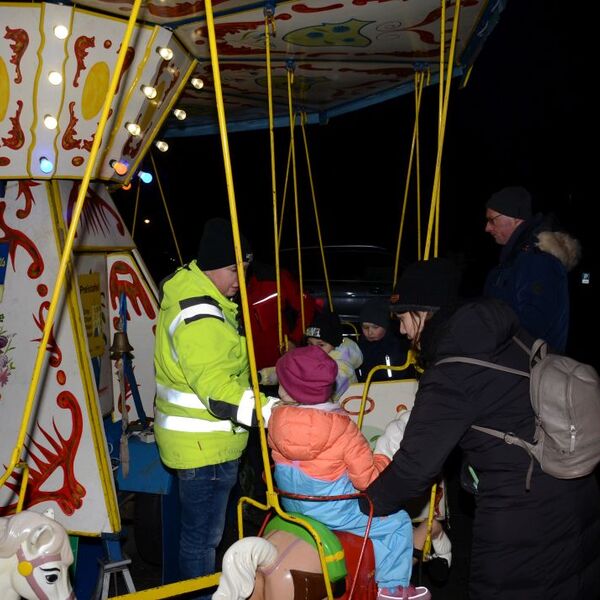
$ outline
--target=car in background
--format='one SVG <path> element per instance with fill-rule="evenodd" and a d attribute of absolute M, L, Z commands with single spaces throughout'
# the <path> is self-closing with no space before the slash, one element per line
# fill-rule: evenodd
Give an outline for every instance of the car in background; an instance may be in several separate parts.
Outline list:
<path fill-rule="evenodd" d="M 324 249 L 334 309 L 343 321 L 358 324 L 360 310 L 366 301 L 378 297 L 388 300 L 392 292 L 394 264 L 394 254 L 383 247 L 372 245 L 328 245 Z M 320 249 L 317 245 L 301 248 L 304 291 L 312 295 L 323 308 L 329 306 Z M 298 277 L 298 268 L 297 251 L 294 247 L 280 250 L 280 266 L 290 271 L 294 276 Z"/>

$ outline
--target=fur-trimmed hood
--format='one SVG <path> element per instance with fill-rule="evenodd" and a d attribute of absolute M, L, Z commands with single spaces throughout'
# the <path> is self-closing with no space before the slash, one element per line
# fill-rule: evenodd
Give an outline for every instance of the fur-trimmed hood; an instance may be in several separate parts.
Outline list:
<path fill-rule="evenodd" d="M 579 241 L 565 232 L 559 231 L 542 231 L 537 234 L 537 241 L 536 245 L 541 251 L 546 252 L 556 257 L 565 267 L 567 271 L 572 270 L 578 263 L 581 257 L 581 245 Z"/>
<path fill-rule="evenodd" d="M 539 213 L 519 225 L 508 242 L 503 248 L 500 258 L 501 265 L 513 262 L 521 251 L 530 252 L 535 249 L 550 254 L 560 261 L 568 272 L 572 270 L 579 262 L 581 255 L 581 243 L 562 229 L 553 215 L 544 215 Z"/>

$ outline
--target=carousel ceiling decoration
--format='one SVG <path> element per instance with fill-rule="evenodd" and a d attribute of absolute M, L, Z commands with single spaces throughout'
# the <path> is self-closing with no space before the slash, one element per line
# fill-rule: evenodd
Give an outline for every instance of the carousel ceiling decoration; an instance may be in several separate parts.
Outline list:
<path fill-rule="evenodd" d="M 439 78 L 441 0 L 298 0 L 282 2 L 259 2 L 247 0 L 213 0 L 215 27 L 227 121 L 230 131 L 266 127 L 268 114 L 265 39 L 265 9 L 273 11 L 274 35 L 271 39 L 272 76 L 276 125 L 288 121 L 287 71 L 294 70 L 293 107 L 307 114 L 308 122 L 325 122 L 331 117 L 412 91 L 415 69 L 430 69 L 432 85 Z M 31 177 L 49 176 L 40 163 L 43 157 L 52 163 L 54 177 L 76 177 L 91 141 L 103 97 L 101 90 L 107 86 L 132 0 L 80 0 L 75 8 L 66 5 L 23 3 L 0 4 L 0 18 L 5 27 L 0 46 L 0 116 L 2 125 L 0 151 L 0 178 L 7 159 L 13 164 L 25 165 Z M 160 137 L 215 133 L 217 121 L 208 39 L 203 0 L 148 0 L 142 8 L 137 34 L 109 126 L 100 177 L 115 179 L 109 161 L 134 160 L 164 117 L 168 115 Z M 505 0 L 462 0 L 453 74 L 460 75 L 472 64 L 503 9 Z M 448 0 L 445 15 L 445 57 L 449 51 L 455 0 Z M 56 37 L 54 29 L 59 22 L 67 27 L 64 39 Z M 179 85 L 193 58 L 197 63 L 184 85 Z M 173 50 L 173 57 L 165 59 L 155 49 L 162 47 Z M 62 83 L 54 84 L 47 79 L 52 72 L 62 76 Z M 57 122 L 53 130 L 44 125 L 47 116 Z M 21 138 L 36 137 L 35 150 Z M 20 157 L 5 154 L 19 144 Z M 179 93 L 175 108 L 168 104 Z"/>
<path fill-rule="evenodd" d="M 0 179 L 82 178 L 127 24 L 124 19 L 71 6 L 42 3 L 0 4 L 0 169 Z M 156 25 L 138 23 L 122 70 L 102 142 L 95 179 L 124 181 L 129 178 L 159 130 L 195 66 L 194 59 L 169 29 Z"/>

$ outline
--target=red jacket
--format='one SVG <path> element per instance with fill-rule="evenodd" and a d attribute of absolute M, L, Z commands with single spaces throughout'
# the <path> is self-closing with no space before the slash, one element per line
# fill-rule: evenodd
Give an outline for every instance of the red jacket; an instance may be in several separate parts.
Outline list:
<path fill-rule="evenodd" d="M 260 279 L 253 275 L 249 278 L 247 285 L 248 298 L 257 369 L 274 366 L 280 355 L 278 333 L 277 298 L 277 290 L 276 281 L 272 279 Z M 282 331 L 294 344 L 299 345 L 303 338 L 303 329 L 301 320 L 300 287 L 288 271 L 281 271 L 280 276 L 282 315 Z M 304 293 L 305 324 L 307 325 L 312 321 L 316 308 L 316 301 L 309 295 Z"/>

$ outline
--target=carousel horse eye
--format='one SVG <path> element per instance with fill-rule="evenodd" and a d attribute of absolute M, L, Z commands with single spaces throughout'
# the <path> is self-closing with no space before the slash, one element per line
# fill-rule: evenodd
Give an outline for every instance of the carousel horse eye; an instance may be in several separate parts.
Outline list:
<path fill-rule="evenodd" d="M 60 577 L 56 574 L 50 574 L 45 576 L 46 581 L 51 584 L 55 583 L 59 578 Z"/>

